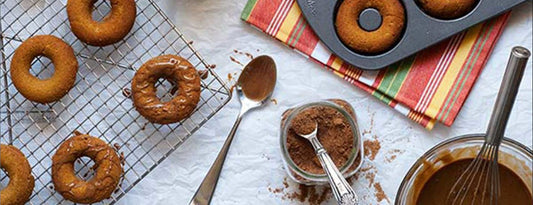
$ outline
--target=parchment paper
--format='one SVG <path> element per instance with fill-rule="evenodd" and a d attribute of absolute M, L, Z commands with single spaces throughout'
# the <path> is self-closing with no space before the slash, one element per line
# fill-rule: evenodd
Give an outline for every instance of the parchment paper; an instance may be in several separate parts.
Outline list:
<path fill-rule="evenodd" d="M 288 188 L 284 188 L 283 181 L 286 176 L 281 159 L 279 147 L 279 125 L 281 113 L 288 108 L 301 102 L 330 98 L 341 98 L 350 102 L 356 111 L 360 128 L 366 140 L 378 140 L 381 147 L 373 160 L 365 159 L 365 167 L 375 167 L 361 173 L 352 185 L 366 204 L 392 204 L 401 181 L 412 164 L 428 149 L 444 139 L 464 134 L 485 132 L 511 48 L 517 44 L 532 49 L 532 5 L 531 1 L 516 7 L 503 34 L 453 126 L 449 128 L 439 124 L 432 131 L 428 131 L 367 94 L 339 78 L 275 40 L 254 29 L 240 20 L 239 15 L 247 1 L 243 0 L 162 0 L 158 3 L 173 21 L 189 39 L 194 40 L 194 45 L 209 62 L 217 65 L 216 70 L 224 79 L 229 80 L 228 73 L 236 78 L 242 66 L 230 60 L 230 55 L 244 64 L 250 60 L 244 55 L 234 53 L 234 49 L 256 55 L 270 54 L 276 61 L 278 68 L 278 82 L 273 98 L 277 99 L 277 104 L 271 103 L 262 109 L 251 112 L 242 121 L 225 163 L 212 204 L 301 204 L 298 200 L 283 199 L 285 194 L 295 192 L 298 186 L 289 180 Z M 220 149 L 237 115 L 239 104 L 236 97 L 213 118 L 122 199 L 117 204 L 187 204 L 206 174 Z M 506 136 L 532 147 L 532 69 L 530 60 L 507 127 Z M 375 183 L 380 184 L 387 198 L 377 202 Z M 280 193 L 269 192 L 269 188 L 282 188 Z M 374 173 L 374 183 L 369 182 L 369 174 Z M 335 204 L 334 199 L 329 199 L 326 204 Z"/>

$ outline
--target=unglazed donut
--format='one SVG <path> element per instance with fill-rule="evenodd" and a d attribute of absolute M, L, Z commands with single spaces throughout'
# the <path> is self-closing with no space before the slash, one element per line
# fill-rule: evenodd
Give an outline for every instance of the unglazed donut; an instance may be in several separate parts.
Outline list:
<path fill-rule="evenodd" d="M 444 1 L 430 0 L 418 0 L 419 4 L 426 13 L 434 17 L 442 19 L 451 19 L 458 18 L 464 15 L 473 10 L 478 0 L 448 0 Z"/>
<path fill-rule="evenodd" d="M 110 0 L 111 4 L 111 12 L 100 22 L 93 20 L 92 16 L 95 0 L 68 0 L 66 5 L 68 17 L 72 31 L 80 40 L 90 45 L 97 46 L 106 46 L 117 42 L 123 39 L 131 30 L 134 24 L 136 16 L 136 6 L 134 0 Z"/>
<path fill-rule="evenodd" d="M 357 52 L 373 54 L 384 52 L 393 46 L 401 36 L 405 21 L 405 12 L 403 6 L 399 0 L 344 0 L 341 4 L 337 13 L 335 25 L 340 39 L 349 47 Z M 367 8 L 373 8 L 378 10 L 382 17 L 382 24 L 377 30 L 371 31 L 367 31 L 360 27 L 358 22 L 360 13 Z"/>
<path fill-rule="evenodd" d="M 189 116 L 194 110 L 199 102 L 201 89 L 200 81 L 200 77 L 197 71 L 192 64 L 182 57 L 174 55 L 163 55 L 151 59 L 141 66 L 141 67 L 135 74 L 132 84 L 132 93 L 134 106 L 139 113 L 151 122 L 162 124 L 168 124 L 177 122 Z M 167 102 L 162 102 L 156 95 L 156 89 L 155 84 L 161 77 L 171 82 L 178 87 L 177 95 L 171 100 Z"/>
<path fill-rule="evenodd" d="M 52 35 L 39 35 L 28 39 L 21 44 L 16 50 L 11 61 L 10 70 L 11 78 L 16 89 L 26 98 L 32 101 L 40 103 L 48 103 L 56 101 L 62 98 L 74 85 L 78 68 L 78 63 L 73 50 L 69 45 L 62 40 Z M 47 79 L 42 80 L 31 74 L 30 70 L 32 62 L 37 56 L 44 56 L 52 60 L 55 70 L 53 76 Z"/>
<path fill-rule="evenodd" d="M 55 190 L 59 192 L 64 198 L 73 202 L 89 204 L 101 201 L 110 197 L 113 192 L 118 186 L 123 170 L 120 159 L 115 150 L 105 142 L 95 137 L 75 132 L 75 136 L 68 139 L 62 143 L 52 158 L 52 179 Z M 95 174 L 90 180 L 86 181 L 80 179 L 75 175 L 74 164 L 77 159 L 84 156 L 86 156 L 94 160 Z"/>
<path fill-rule="evenodd" d="M 26 203 L 29 199 L 33 191 L 34 187 L 34 178 L 31 173 L 31 168 L 26 158 L 23 153 L 14 146 L 8 145 L 0 144 L 0 167 L 5 170 L 9 178 L 9 184 L 4 189 L 0 191 L 0 204 L 5 205 L 22 205 Z"/>

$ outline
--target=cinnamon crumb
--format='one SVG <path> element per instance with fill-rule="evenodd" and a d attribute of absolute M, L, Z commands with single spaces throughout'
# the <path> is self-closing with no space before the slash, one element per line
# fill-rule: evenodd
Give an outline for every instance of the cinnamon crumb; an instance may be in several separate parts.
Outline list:
<path fill-rule="evenodd" d="M 298 184 L 297 187 L 291 187 L 289 183 L 288 184 L 287 179 L 285 176 L 283 183 L 283 187 L 278 188 L 274 188 L 268 187 L 269 192 L 276 194 L 282 193 L 281 199 L 284 200 L 291 200 L 291 201 L 295 200 L 301 202 L 307 202 L 311 205 L 319 205 L 325 201 L 331 198 L 331 188 L 324 186 L 309 186 L 301 184 Z"/>
<path fill-rule="evenodd" d="M 232 81 L 233 79 L 233 77 L 231 73 L 227 73 L 229 74 L 227 75 L 228 81 Z"/>
<path fill-rule="evenodd" d="M 388 162 L 391 162 L 395 160 L 397 158 L 398 154 L 401 154 L 405 152 L 404 150 L 394 149 L 393 150 L 389 150 L 388 153 L 388 154 L 392 154 L 389 156 L 385 158 L 387 159 L 384 159 Z"/>
<path fill-rule="evenodd" d="M 364 142 L 365 150 L 364 148 L 365 156 L 367 156 L 370 160 L 374 160 L 376 156 L 381 148 L 380 142 L 378 141 L 376 136 L 374 136 L 374 140 L 365 140 Z"/>
<path fill-rule="evenodd" d="M 252 60 L 254 57 L 252 54 L 245 52 L 247 53 L 244 53 L 246 56 Z"/>
<path fill-rule="evenodd" d="M 245 66 L 243 64 L 232 56 L 230 56 L 230 60 L 233 62 L 242 66 Z"/>
<path fill-rule="evenodd" d="M 385 161 L 390 162 L 394 161 L 397 157 L 397 155 L 392 155 L 389 157 L 385 159 L 387 160 Z"/>
<path fill-rule="evenodd" d="M 359 170 L 359 172 L 366 172 L 375 168 L 374 166 L 369 166 L 367 167 L 361 167 Z"/>
<path fill-rule="evenodd" d="M 272 100 L 271 98 L 271 102 L 276 105 L 278 104 L 278 101 L 277 100 L 273 98 Z"/>
<path fill-rule="evenodd" d="M 375 178 L 375 174 L 374 172 L 371 172 L 367 173 L 365 177 L 369 182 L 369 187 L 371 187 L 374 183 Z"/>
<path fill-rule="evenodd" d="M 378 201 L 379 202 L 380 202 L 385 199 L 389 204 L 390 202 L 390 201 L 386 194 L 384 192 L 382 188 L 380 183 L 379 182 L 374 184 L 374 189 L 375 187 L 376 191 L 375 195 Z"/>
<path fill-rule="evenodd" d="M 235 49 L 232 51 L 236 54 L 243 55 L 251 59 L 255 58 L 253 56 L 253 55 L 247 52 L 243 52 L 236 49 Z"/>
<path fill-rule="evenodd" d="M 198 73 L 201 79 L 207 79 L 207 78 L 209 74 L 207 70 L 199 70 Z"/>

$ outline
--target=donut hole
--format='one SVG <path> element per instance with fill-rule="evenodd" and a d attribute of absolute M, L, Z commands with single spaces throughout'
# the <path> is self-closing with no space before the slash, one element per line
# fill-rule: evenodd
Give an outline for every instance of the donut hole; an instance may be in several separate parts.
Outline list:
<path fill-rule="evenodd" d="M 164 78 L 160 78 L 156 84 L 155 83 L 156 91 L 156 95 L 160 100 L 162 102 L 168 102 L 172 100 L 178 93 L 178 86 L 177 86 L 172 82 Z"/>
<path fill-rule="evenodd" d="M 54 65 L 50 59 L 44 56 L 39 56 L 33 59 L 30 70 L 30 73 L 36 77 L 41 80 L 45 80 L 50 78 L 54 75 L 55 69 Z"/>
<path fill-rule="evenodd" d="M 2 190 L 7 187 L 10 181 L 10 179 L 4 169 L 0 169 L 1 176 L 0 181 L 0 190 Z"/>
<path fill-rule="evenodd" d="M 375 8 L 369 8 L 362 10 L 358 17 L 357 23 L 358 23 L 360 27 L 367 31 L 374 31 L 381 27 L 383 19 L 381 18 L 383 18 L 380 12 Z"/>
<path fill-rule="evenodd" d="M 92 19 L 96 21 L 100 21 L 104 20 L 105 17 L 109 15 L 111 11 L 111 7 L 108 2 L 107 2 L 104 0 L 95 0 L 93 6 Z"/>
<path fill-rule="evenodd" d="M 94 176 L 96 167 L 95 168 L 95 163 L 91 158 L 84 156 L 77 159 L 74 164 L 74 170 L 76 174 L 76 176 L 82 180 L 86 181 L 90 179 Z"/>

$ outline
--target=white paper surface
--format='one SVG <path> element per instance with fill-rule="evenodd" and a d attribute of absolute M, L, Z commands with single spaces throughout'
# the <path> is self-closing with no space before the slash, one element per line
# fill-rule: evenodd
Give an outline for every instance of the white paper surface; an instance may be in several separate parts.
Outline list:
<path fill-rule="evenodd" d="M 278 105 L 271 103 L 262 109 L 251 112 L 243 119 L 228 155 L 213 199 L 212 204 L 298 204 L 302 202 L 282 199 L 283 195 L 294 191 L 298 185 L 289 181 L 289 187 L 276 195 L 267 189 L 283 188 L 283 180 L 286 174 L 282 164 L 279 148 L 279 125 L 281 113 L 289 107 L 304 101 L 332 98 L 345 99 L 354 106 L 361 131 L 366 130 L 370 132 L 363 137 L 370 140 L 374 136 L 380 141 L 381 147 L 374 160 L 365 159 L 365 166 L 375 166 L 375 181 L 380 183 L 390 202 L 394 202 L 396 192 L 405 174 L 418 157 L 431 147 L 444 139 L 464 134 L 484 132 L 486 128 L 511 48 L 517 44 L 532 49 L 532 5 L 531 1 L 516 7 L 484 70 L 480 76 L 453 126 L 448 128 L 438 123 L 433 131 L 428 131 L 364 92 L 339 78 L 285 46 L 281 43 L 254 29 L 239 18 L 247 0 L 160 0 L 159 5 L 188 38 L 194 41 L 194 45 L 209 63 L 217 64 L 216 70 L 222 78 L 228 80 L 227 73 L 238 73 L 242 67 L 229 59 L 231 55 L 245 64 L 248 60 L 246 56 L 233 53 L 235 49 L 255 55 L 270 54 L 278 64 L 278 82 L 274 95 Z M 238 113 L 239 102 L 233 98 L 232 101 L 167 159 L 120 200 L 118 204 L 187 204 L 206 174 L 220 149 Z M 530 60 L 507 127 L 506 136 L 532 147 L 532 69 Z M 375 194 L 376 190 L 363 175 L 352 185 L 365 204 L 390 204 L 387 200 L 377 201 Z M 388 162 L 392 155 L 389 150 L 401 150 L 394 161 Z M 331 198 L 325 204 L 336 204 Z"/>

